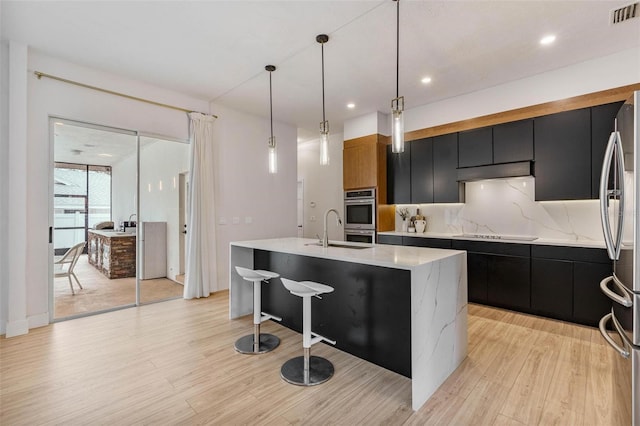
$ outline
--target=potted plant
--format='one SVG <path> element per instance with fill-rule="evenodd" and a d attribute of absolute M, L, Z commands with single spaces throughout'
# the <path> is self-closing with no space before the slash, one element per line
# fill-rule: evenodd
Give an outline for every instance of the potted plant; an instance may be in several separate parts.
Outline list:
<path fill-rule="evenodd" d="M 397 211 L 398 215 L 401 217 L 402 221 L 402 232 L 407 232 L 408 228 L 408 223 L 407 219 L 409 218 L 410 212 L 409 214 L 409 209 L 405 207 L 401 207 L 403 208 L 398 208 Z"/>

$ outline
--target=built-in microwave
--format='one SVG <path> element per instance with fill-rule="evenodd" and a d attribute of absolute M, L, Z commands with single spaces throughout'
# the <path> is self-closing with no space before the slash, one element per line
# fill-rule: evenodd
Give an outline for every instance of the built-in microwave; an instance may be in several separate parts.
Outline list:
<path fill-rule="evenodd" d="M 344 225 L 345 231 L 350 230 L 370 230 L 375 231 L 376 227 L 376 209 L 375 188 L 361 190 L 345 191 L 344 198 L 344 212 L 345 218 Z"/>

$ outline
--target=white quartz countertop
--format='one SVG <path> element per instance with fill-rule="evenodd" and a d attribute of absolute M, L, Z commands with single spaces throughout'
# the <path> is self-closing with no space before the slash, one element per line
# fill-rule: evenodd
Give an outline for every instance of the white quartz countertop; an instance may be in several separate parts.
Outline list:
<path fill-rule="evenodd" d="M 539 245 L 548 245 L 574 247 L 593 248 L 606 248 L 604 241 L 582 240 L 573 240 L 541 238 L 536 238 L 535 240 L 523 239 L 518 239 L 514 236 L 507 239 L 501 239 L 481 238 L 466 236 L 460 234 L 438 233 L 429 232 L 417 233 L 389 231 L 390 232 L 378 232 L 379 235 L 404 236 L 408 237 L 427 238 L 452 239 L 456 240 L 477 241 L 504 243 L 526 244 Z"/>
<path fill-rule="evenodd" d="M 119 237 L 136 237 L 136 233 L 134 232 L 124 232 L 113 230 L 96 230 L 90 229 L 87 231 L 101 236 L 110 238 Z"/>
<path fill-rule="evenodd" d="M 392 245 L 376 245 L 351 242 L 335 241 L 330 241 L 330 243 L 366 248 L 359 249 L 340 247 L 329 247 L 325 248 L 317 244 L 318 240 L 314 239 L 294 238 L 279 238 L 272 239 L 230 242 L 231 246 L 241 247 L 276 252 L 314 257 L 349 262 L 401 269 L 411 270 L 419 266 L 460 254 L 462 251 L 455 250 L 411 247 Z"/>

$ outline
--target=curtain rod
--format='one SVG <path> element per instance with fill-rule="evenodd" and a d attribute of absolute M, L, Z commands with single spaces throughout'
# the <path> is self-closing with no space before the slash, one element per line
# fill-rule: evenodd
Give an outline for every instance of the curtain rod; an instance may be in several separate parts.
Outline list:
<path fill-rule="evenodd" d="M 67 79 L 44 73 L 37 71 L 33 71 L 39 80 L 43 77 L 86 88 L 113 95 L 154 105 L 189 113 L 198 111 L 191 110 L 171 105 L 149 100 L 113 91 Z M 217 119 L 217 115 L 200 113 L 204 115 L 210 115 Z"/>

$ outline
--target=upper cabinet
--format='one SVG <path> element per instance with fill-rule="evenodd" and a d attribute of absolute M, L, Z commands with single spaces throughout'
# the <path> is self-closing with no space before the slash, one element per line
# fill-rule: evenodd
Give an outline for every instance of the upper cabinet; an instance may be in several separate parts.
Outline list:
<path fill-rule="evenodd" d="M 433 138 L 427 138 L 418 140 L 411 142 L 411 150 L 410 169 L 411 173 L 410 180 L 411 195 L 410 199 L 414 202 L 427 203 L 433 203 L 434 197 L 433 153 Z"/>
<path fill-rule="evenodd" d="M 535 137 L 535 197 L 536 201 L 549 200 L 563 200 L 590 199 L 592 194 L 591 187 L 592 183 L 591 170 L 591 118 L 590 107 L 543 116 L 536 118 L 534 123 Z"/>
<path fill-rule="evenodd" d="M 386 141 L 387 138 L 381 135 L 372 135 L 344 141 L 343 156 L 343 188 L 346 190 L 377 187 L 378 203 L 386 203 L 387 186 Z"/>
<path fill-rule="evenodd" d="M 387 202 L 390 204 L 407 204 L 411 203 L 411 193 L 412 189 L 411 180 L 412 163 L 411 162 L 413 145 L 417 142 L 405 142 L 405 152 L 396 154 L 392 153 L 391 145 L 387 145 Z"/>
<path fill-rule="evenodd" d="M 534 159 L 534 132 L 533 119 L 528 119 L 501 124 L 493 126 L 493 162 L 497 164 L 502 163 L 529 161 Z"/>
<path fill-rule="evenodd" d="M 457 203 L 464 201 L 464 193 L 461 189 L 457 179 L 458 155 L 458 133 L 453 133 L 434 137 L 433 140 L 433 163 L 434 203 Z M 418 200 L 414 202 L 422 202 Z"/>
<path fill-rule="evenodd" d="M 489 165 L 493 163 L 493 131 L 492 127 L 484 127 L 482 128 L 459 132 L 458 137 L 458 166 L 462 168 L 467 167 Z"/>

